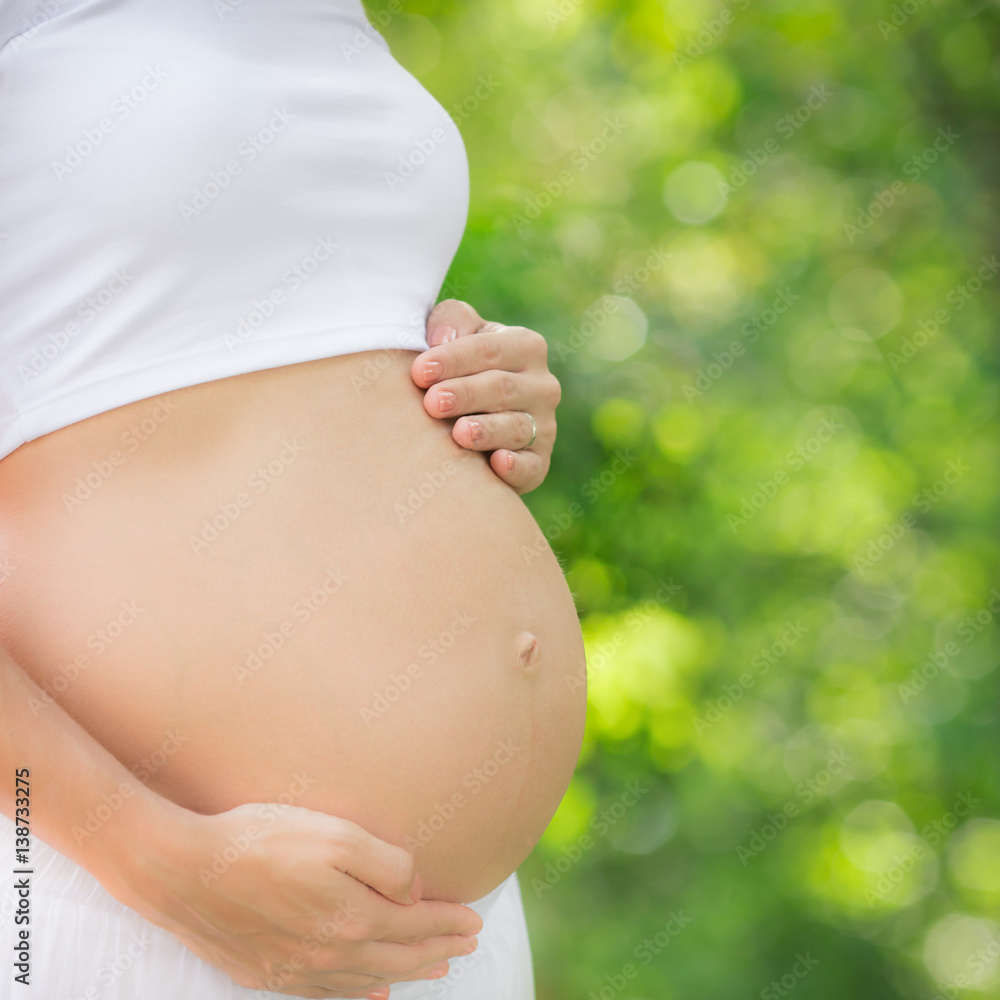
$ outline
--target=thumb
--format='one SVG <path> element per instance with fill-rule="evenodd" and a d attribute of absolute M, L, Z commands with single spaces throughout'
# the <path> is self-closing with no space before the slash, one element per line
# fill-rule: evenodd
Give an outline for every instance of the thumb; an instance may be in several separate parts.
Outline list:
<path fill-rule="evenodd" d="M 437 304 L 429 314 L 426 326 L 428 347 L 435 347 L 457 337 L 474 334 L 482 326 L 483 321 L 476 310 L 468 303 L 454 299 L 447 299 Z M 456 331 L 453 335 L 450 330 Z"/>
<path fill-rule="evenodd" d="M 422 884 L 416 872 L 414 856 L 408 851 L 375 837 L 358 825 L 344 819 L 336 819 L 333 836 L 337 849 L 335 867 L 360 882 L 364 883 L 390 900 L 403 904 L 409 904 L 419 901 Z"/>

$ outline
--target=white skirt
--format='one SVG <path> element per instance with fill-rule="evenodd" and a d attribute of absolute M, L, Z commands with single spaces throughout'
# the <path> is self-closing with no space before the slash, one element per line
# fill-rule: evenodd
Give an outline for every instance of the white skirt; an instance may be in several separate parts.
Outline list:
<path fill-rule="evenodd" d="M 14 982 L 15 942 L 23 924 L 14 924 L 19 902 L 14 882 L 25 876 L 14 875 L 14 822 L 0 814 L 0 951 L 5 957 L 0 976 L 0 998 L 36 998 L 40 1000 L 272 1000 L 285 995 L 240 987 L 225 974 L 193 954 L 167 931 L 151 923 L 112 897 L 90 873 L 35 837 L 31 837 L 30 860 L 29 987 Z M 445 979 L 396 984 L 391 989 L 391 1000 L 534 1000 L 531 954 L 518 880 L 515 873 L 483 899 L 469 905 L 484 919 L 476 952 L 450 961 L 450 973 Z"/>

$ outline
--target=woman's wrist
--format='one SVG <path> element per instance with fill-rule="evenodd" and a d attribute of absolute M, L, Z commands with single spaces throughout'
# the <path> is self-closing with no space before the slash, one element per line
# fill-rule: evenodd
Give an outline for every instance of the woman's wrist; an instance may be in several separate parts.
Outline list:
<path fill-rule="evenodd" d="M 112 895 L 161 927 L 179 904 L 178 878 L 185 882 L 194 861 L 192 848 L 197 842 L 197 827 L 204 817 L 169 800 L 136 781 L 119 786 L 122 803 L 116 815 L 101 831 L 100 843 L 95 844 L 93 857 L 86 858 L 86 866 Z"/>

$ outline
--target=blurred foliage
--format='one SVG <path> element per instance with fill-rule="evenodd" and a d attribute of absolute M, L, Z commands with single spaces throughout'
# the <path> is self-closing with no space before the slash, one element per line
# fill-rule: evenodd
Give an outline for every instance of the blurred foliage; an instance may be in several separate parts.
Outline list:
<path fill-rule="evenodd" d="M 864 998 L 1000 997 L 1000 784 L 998 780 L 998 308 L 1000 233 L 1000 6 L 993 2 L 801 0 L 413 0 L 385 23 L 380 0 L 366 5 L 396 54 L 455 117 L 468 149 L 472 182 L 470 221 L 445 292 L 472 302 L 483 316 L 543 331 L 564 390 L 557 447 L 548 481 L 525 499 L 565 566 L 587 636 L 590 708 L 586 745 L 569 795 L 520 876 L 534 945 L 539 1000 L 779 997 Z"/>

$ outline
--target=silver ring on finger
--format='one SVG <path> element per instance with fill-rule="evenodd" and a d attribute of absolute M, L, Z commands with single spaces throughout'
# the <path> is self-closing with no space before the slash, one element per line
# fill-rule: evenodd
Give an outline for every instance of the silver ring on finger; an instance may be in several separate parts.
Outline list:
<path fill-rule="evenodd" d="M 534 418 L 530 413 L 526 413 L 532 424 L 532 434 L 530 440 L 526 443 L 521 450 L 524 450 L 531 447 L 535 440 L 537 435 L 537 427 Z"/>

